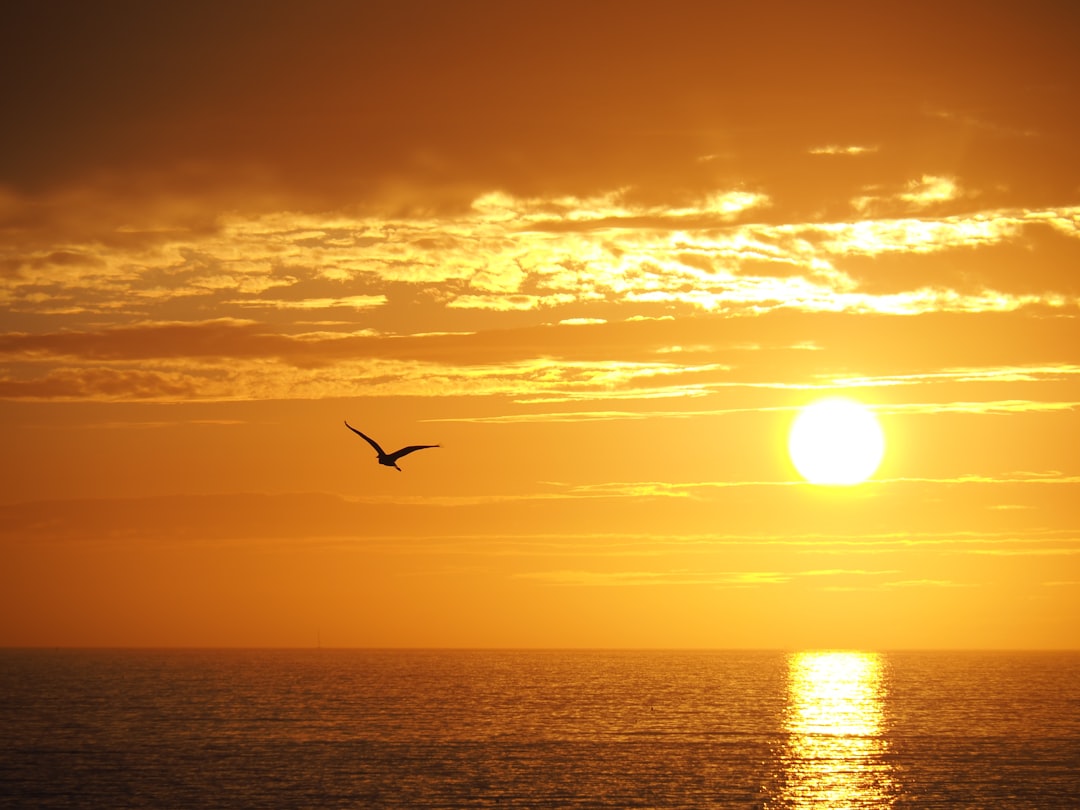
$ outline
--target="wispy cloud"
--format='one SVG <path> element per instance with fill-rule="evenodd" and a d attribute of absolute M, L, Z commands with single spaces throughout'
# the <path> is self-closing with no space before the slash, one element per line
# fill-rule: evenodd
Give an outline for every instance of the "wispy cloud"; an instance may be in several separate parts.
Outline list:
<path fill-rule="evenodd" d="M 981 360 L 986 353 L 979 343 L 943 348 L 939 356 L 945 368 L 873 374 L 839 374 L 822 369 L 851 364 L 833 347 L 819 348 L 811 365 L 794 356 L 805 353 L 793 345 L 763 346 L 687 344 L 678 352 L 656 330 L 677 327 L 665 321 L 562 324 L 510 332 L 440 331 L 409 335 L 386 334 L 372 328 L 312 329 L 293 325 L 288 331 L 237 317 L 201 321 L 144 322 L 89 330 L 0 332 L 0 356 L 7 364 L 0 372 L 0 397 L 28 399 L 107 399 L 128 396 L 154 400 L 237 400 L 250 397 L 297 399 L 344 395 L 385 396 L 423 393 L 456 396 L 510 396 L 518 406 L 549 405 L 547 411 L 448 417 L 459 422 L 553 422 L 669 419 L 789 409 L 796 406 L 759 398 L 751 404 L 719 408 L 580 407 L 584 404 L 699 399 L 724 391 L 829 391 L 921 386 L 932 393 L 920 402 L 894 402 L 877 406 L 882 413 L 941 413 L 1006 414 L 1068 412 L 1078 408 L 1075 398 L 1054 398 L 1070 391 L 1050 386 L 1080 380 L 1080 366 L 1067 362 L 951 366 L 948 360 Z M 984 386 L 989 383 L 1043 386 L 1047 393 L 1020 398 L 980 400 L 958 397 L 956 385 Z M 1066 357 L 1069 349 L 1049 340 L 1071 334 L 1056 328 L 1042 336 L 1041 350 Z M 876 321 L 880 340 L 893 340 L 898 330 Z M 1019 340 L 1033 341 L 1038 333 L 1013 324 Z M 583 344 L 576 335 L 581 329 L 595 330 Z"/>
<path fill-rule="evenodd" d="M 992 401 L 969 401 L 929 403 L 897 403 L 877 408 L 881 413 L 899 413 L 912 412 L 933 414 L 938 413 L 958 413 L 992 415 L 1057 412 L 1068 412 L 1080 408 L 1080 402 L 1068 401 L 1062 402 L 1022 400 L 996 400 Z"/>
<path fill-rule="evenodd" d="M 924 175 L 917 180 L 910 181 L 906 190 L 898 195 L 900 199 L 921 206 L 952 200 L 958 197 L 960 193 L 954 178 L 929 175 Z"/>
<path fill-rule="evenodd" d="M 1017 548 L 1013 549 L 973 549 L 971 554 L 992 556 L 1009 557 L 1075 556 L 1080 555 L 1080 548 Z"/>
<path fill-rule="evenodd" d="M 918 211 L 955 200 L 963 196 L 954 177 L 950 177 L 925 174 L 918 178 L 908 181 L 902 189 L 889 192 L 879 189 L 870 190 L 865 194 L 852 199 L 852 206 L 862 214 L 872 215 L 883 209 L 887 210 L 896 208 L 898 203 L 910 211 Z"/>
<path fill-rule="evenodd" d="M 666 482 L 648 481 L 609 482 L 571 485 L 549 481 L 550 486 L 558 487 L 569 496 L 617 498 L 688 498 L 703 497 L 711 491 L 736 488 L 809 487 L 815 486 L 800 480 L 732 480 L 727 481 Z M 1017 472 L 1001 475 L 964 474 L 948 477 L 889 477 L 873 478 L 861 485 L 864 491 L 908 484 L 990 485 L 1053 485 L 1068 486 L 1080 484 L 1080 476 L 1061 473 L 1057 471 L 1039 472 Z"/>
<path fill-rule="evenodd" d="M 849 145 L 845 146 L 830 144 L 809 149 L 808 153 L 812 155 L 822 155 L 833 156 L 837 155 L 850 156 L 854 156 L 877 152 L 880 148 L 876 146 Z"/>
<path fill-rule="evenodd" d="M 527 413 L 427 418 L 422 421 L 437 422 L 457 422 L 487 424 L 565 423 L 588 422 L 666 420 L 686 420 L 746 413 L 779 412 L 792 412 L 799 409 L 799 405 L 763 405 L 755 407 L 712 408 L 696 410 L 648 410 L 540 411 Z M 1067 412 L 1080 409 L 1080 401 L 1066 402 L 1021 400 L 992 400 L 982 401 L 896 403 L 868 406 L 879 414 L 910 413 L 941 414 L 946 413 L 958 413 L 992 415 L 1023 413 Z M 859 383 L 837 380 L 841 387 L 858 387 Z"/>
<path fill-rule="evenodd" d="M 1080 376 L 1080 365 L 1061 363 L 1060 364 L 946 369 L 912 374 L 894 374 L 869 377 L 861 376 L 843 376 L 830 378 L 834 384 L 860 387 L 922 384 L 940 382 L 1030 382 L 1064 380 Z M 951 407 L 961 410 L 968 408 L 978 410 L 983 404 L 1006 411 L 1038 410 L 1040 403 L 1017 400 L 1007 400 L 994 403 L 952 403 Z M 1053 407 L 1062 406 L 1071 407 L 1073 403 L 1045 403 Z M 913 404 L 905 407 L 915 409 L 919 406 Z"/>
<path fill-rule="evenodd" d="M 824 586 L 821 590 L 839 592 L 874 592 L 891 591 L 947 589 L 968 588 L 977 587 L 976 583 L 962 583 L 950 580 L 924 578 L 870 583 L 851 582 L 847 583 L 831 583 Z"/>
<path fill-rule="evenodd" d="M 851 569 L 829 569 L 825 570 L 765 571 L 720 571 L 716 572 L 683 570 L 673 571 L 608 571 L 564 570 L 517 573 L 516 578 L 533 580 L 552 585 L 594 587 L 615 587 L 704 586 L 718 588 L 739 588 L 782 585 L 801 579 L 882 577 L 898 573 L 892 570 L 874 571 Z M 826 589 L 838 586 L 826 585 Z"/>
<path fill-rule="evenodd" d="M 246 308 L 295 309 L 325 310 L 341 307 L 357 310 L 361 310 L 381 306 L 387 304 L 387 297 L 383 295 L 358 295 L 335 298 L 307 298 L 295 300 L 270 299 L 266 298 L 229 300 L 223 303 Z"/>
<path fill-rule="evenodd" d="M 870 483 L 875 484 L 933 483 L 938 484 L 974 485 L 999 485 L 1003 484 L 1014 485 L 1018 484 L 1031 485 L 1073 485 L 1080 484 L 1080 476 L 1063 474 L 1054 472 L 1026 472 L 998 475 L 963 474 L 951 477 L 904 477 L 873 479 Z"/>
<path fill-rule="evenodd" d="M 567 423 L 610 421 L 641 421 L 655 419 L 669 419 L 682 420 L 731 414 L 778 410 L 794 410 L 796 406 L 783 406 L 771 407 L 767 406 L 759 408 L 734 408 L 691 410 L 609 410 L 583 411 L 551 411 L 516 414 L 504 414 L 484 416 L 437 417 L 423 420 L 433 422 L 463 422 L 485 424 Z"/>
<path fill-rule="evenodd" d="M 519 573 L 516 578 L 538 581 L 548 585 L 599 587 L 659 587 L 686 586 L 741 587 L 783 583 L 789 581 L 790 575 L 779 572 L 761 571 L 704 573 L 687 571 L 669 572 L 641 571 L 614 571 L 559 570 Z"/>
<path fill-rule="evenodd" d="M 963 583 L 950 580 L 932 579 L 910 579 L 908 580 L 899 580 L 882 583 L 880 587 L 889 588 L 952 588 L 975 587 L 975 583 Z"/>
<path fill-rule="evenodd" d="M 585 325 L 602 324 L 607 322 L 607 319 L 601 318 L 582 318 L 570 318 L 559 321 L 560 325 Z"/>

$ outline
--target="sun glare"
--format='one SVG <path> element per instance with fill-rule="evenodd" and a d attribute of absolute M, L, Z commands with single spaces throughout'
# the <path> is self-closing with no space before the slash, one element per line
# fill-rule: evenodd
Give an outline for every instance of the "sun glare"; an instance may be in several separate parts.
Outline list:
<path fill-rule="evenodd" d="M 897 784 L 887 760 L 888 746 L 884 735 L 886 722 L 885 713 L 886 683 L 884 658 L 878 654 L 858 652 L 803 652 L 793 655 L 789 661 L 789 694 L 785 726 L 790 733 L 784 751 L 783 806 L 795 808 L 844 808 L 891 807 L 895 801 Z"/>
<path fill-rule="evenodd" d="M 815 402 L 803 408 L 794 421 L 790 432 L 788 445 L 790 457 L 798 472 L 810 483 L 822 485 L 851 485 L 863 482 L 876 471 L 884 455 L 885 441 L 881 427 L 871 410 L 862 404 L 846 398 L 830 398 Z"/>

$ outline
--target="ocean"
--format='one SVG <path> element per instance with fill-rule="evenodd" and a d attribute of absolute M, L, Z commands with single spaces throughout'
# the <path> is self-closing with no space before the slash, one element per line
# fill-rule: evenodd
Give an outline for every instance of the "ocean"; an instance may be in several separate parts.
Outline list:
<path fill-rule="evenodd" d="M 174 808 L 257 807 L 306 808 L 1080 808 L 1080 652 L 907 652 L 231 650 L 44 650 L 0 649 L 0 807 Z"/>

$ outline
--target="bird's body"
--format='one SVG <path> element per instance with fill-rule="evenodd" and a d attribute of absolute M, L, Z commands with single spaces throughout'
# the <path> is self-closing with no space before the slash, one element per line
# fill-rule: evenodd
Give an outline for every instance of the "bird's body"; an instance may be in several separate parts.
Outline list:
<path fill-rule="evenodd" d="M 402 448 L 391 453 L 387 453 L 372 439 L 352 426 L 345 419 L 345 424 L 347 428 L 358 435 L 370 444 L 376 450 L 378 463 L 382 465 L 394 468 L 401 471 L 396 462 L 404 456 L 418 450 L 440 447 L 440 445 L 413 445 Z"/>

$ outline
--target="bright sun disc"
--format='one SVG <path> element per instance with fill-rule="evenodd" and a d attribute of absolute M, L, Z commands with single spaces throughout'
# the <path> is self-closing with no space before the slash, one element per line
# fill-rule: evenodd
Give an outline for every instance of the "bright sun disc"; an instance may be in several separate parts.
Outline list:
<path fill-rule="evenodd" d="M 883 432 L 872 410 L 859 403 L 845 398 L 830 398 L 812 403 L 801 410 L 791 428 L 788 444 L 790 457 L 798 472 L 809 482 L 822 485 L 852 485 L 866 480 L 876 471 L 884 455 L 885 444 Z"/>

